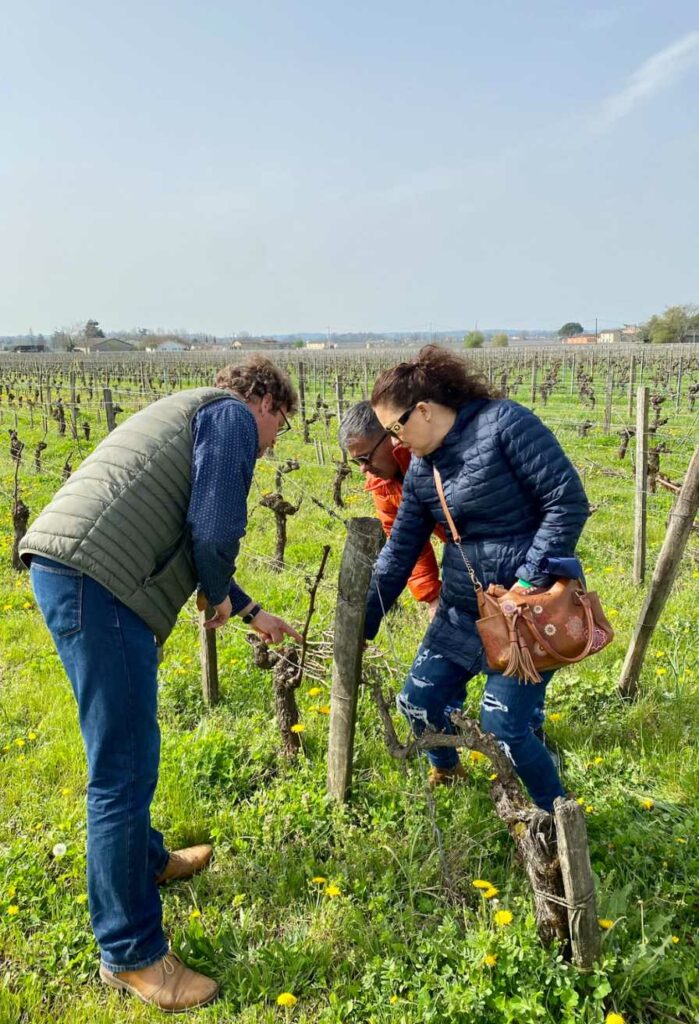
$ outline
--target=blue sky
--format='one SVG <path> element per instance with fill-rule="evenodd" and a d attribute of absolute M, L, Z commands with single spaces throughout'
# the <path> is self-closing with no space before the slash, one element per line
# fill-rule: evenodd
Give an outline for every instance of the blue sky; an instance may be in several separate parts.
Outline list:
<path fill-rule="evenodd" d="M 79 0 L 0 2 L 0 334 L 51 330 L 95 316 L 108 329 L 145 325 L 226 333 L 240 331 L 453 329 L 464 325 L 557 327 L 567 319 L 608 324 L 637 321 L 671 303 L 699 301 L 699 13 L 696 1 L 601 3 L 483 1 L 317 2 L 128 0 L 107 4 Z"/>

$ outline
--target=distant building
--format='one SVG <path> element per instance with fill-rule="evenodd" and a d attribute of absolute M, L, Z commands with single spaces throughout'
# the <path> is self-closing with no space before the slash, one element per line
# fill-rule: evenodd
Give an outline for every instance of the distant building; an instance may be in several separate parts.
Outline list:
<path fill-rule="evenodd" d="M 189 346 L 177 340 L 167 340 L 158 346 L 156 350 L 159 351 L 176 352 L 189 351 Z"/>
<path fill-rule="evenodd" d="M 282 347 L 276 339 L 266 338 L 245 338 L 238 339 L 232 343 L 231 347 L 236 350 L 261 350 L 266 351 Z"/>
<path fill-rule="evenodd" d="M 26 353 L 47 352 L 47 344 L 20 344 L 11 347 L 10 352 Z"/>
<path fill-rule="evenodd" d="M 595 344 L 598 340 L 596 334 L 593 333 L 589 334 L 580 334 L 562 338 L 563 344 Z"/>
<path fill-rule="evenodd" d="M 621 328 L 602 330 L 599 333 L 599 342 L 603 344 L 615 344 L 622 343 L 637 342 L 641 340 L 641 333 L 638 327 L 632 325 L 628 325 Z"/>
<path fill-rule="evenodd" d="M 83 348 L 82 351 L 97 353 L 122 352 L 135 351 L 134 345 L 121 339 L 115 338 L 105 338 L 98 341 L 94 341 Z"/>

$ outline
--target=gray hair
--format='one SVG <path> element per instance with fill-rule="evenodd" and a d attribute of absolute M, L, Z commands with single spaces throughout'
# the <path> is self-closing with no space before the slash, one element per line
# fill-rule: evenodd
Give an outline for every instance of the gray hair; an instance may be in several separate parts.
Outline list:
<path fill-rule="evenodd" d="M 339 442 L 343 450 L 347 450 L 347 445 L 363 440 L 377 439 L 385 431 L 375 414 L 370 402 L 365 400 L 357 403 L 346 411 L 339 428 Z"/>

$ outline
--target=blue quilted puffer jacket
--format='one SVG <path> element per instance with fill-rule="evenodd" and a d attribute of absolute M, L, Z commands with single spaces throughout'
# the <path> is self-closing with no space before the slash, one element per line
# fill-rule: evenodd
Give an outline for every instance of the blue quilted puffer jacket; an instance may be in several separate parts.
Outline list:
<path fill-rule="evenodd" d="M 462 547 L 485 588 L 492 582 L 511 587 L 519 577 L 541 587 L 551 585 L 559 558 L 571 558 L 590 510 L 579 476 L 551 431 L 530 411 L 514 401 L 479 399 L 466 402 L 458 411 L 456 421 L 439 448 L 426 457 L 412 459 L 404 482 L 402 502 L 390 536 L 378 559 L 368 595 L 365 634 L 369 640 L 376 635 L 382 618 L 403 590 L 423 546 L 438 523 L 443 524 L 449 540 L 445 547 L 442 566 L 443 583 L 437 612 L 423 641 L 430 650 L 476 672 L 484 652 L 474 623 L 478 615 L 474 590 L 455 542 L 451 537 L 433 479 L 433 464 L 441 474 L 447 503 L 462 539 Z"/>

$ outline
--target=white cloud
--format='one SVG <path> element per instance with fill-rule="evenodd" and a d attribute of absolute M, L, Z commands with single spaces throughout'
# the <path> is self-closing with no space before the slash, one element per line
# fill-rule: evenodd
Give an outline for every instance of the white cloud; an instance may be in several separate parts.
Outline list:
<path fill-rule="evenodd" d="M 608 97 L 603 103 L 594 120 L 593 129 L 604 130 L 629 114 L 638 104 L 670 86 L 683 75 L 699 64 L 699 31 L 691 31 L 671 45 L 650 57 L 635 71 L 630 75 L 624 87 L 618 92 Z"/>

